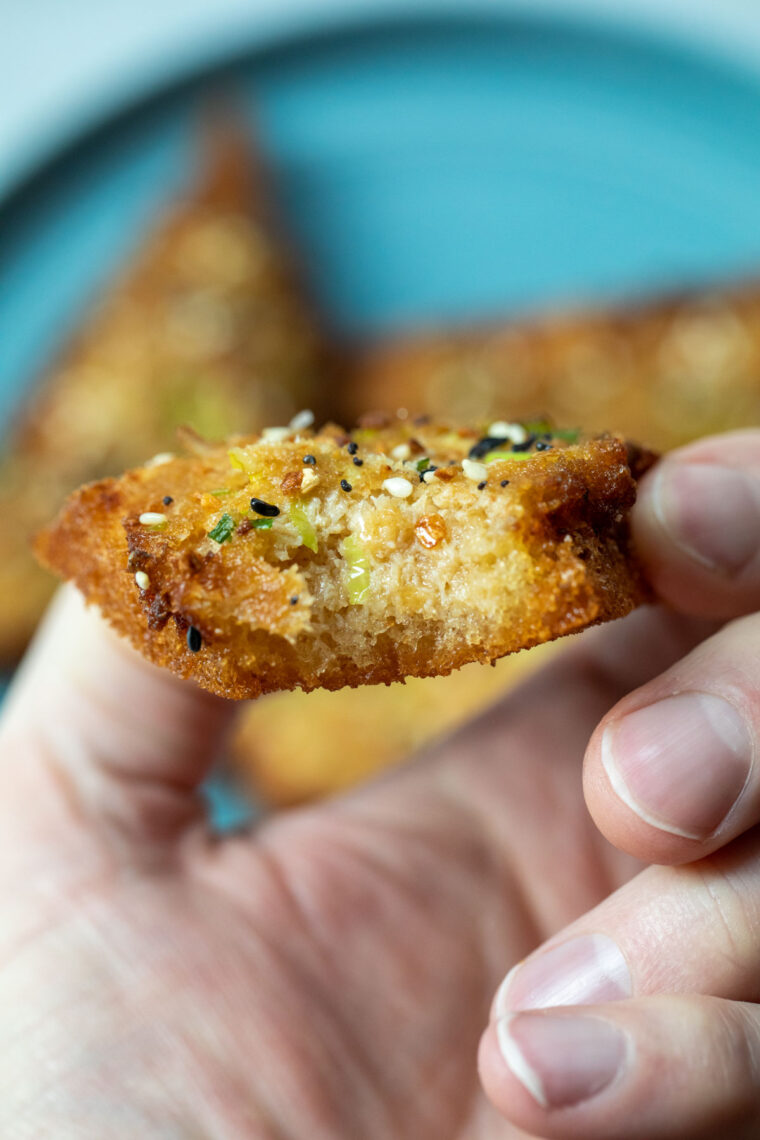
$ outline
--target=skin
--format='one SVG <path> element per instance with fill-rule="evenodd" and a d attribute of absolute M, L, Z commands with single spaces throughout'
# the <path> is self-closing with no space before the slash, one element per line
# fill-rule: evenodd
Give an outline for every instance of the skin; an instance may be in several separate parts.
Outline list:
<path fill-rule="evenodd" d="M 653 587 L 679 614 L 658 605 L 582 637 L 540 674 L 465 729 L 404 768 L 339 799 L 266 820 L 255 832 L 218 841 L 209 837 L 195 794 L 233 713 L 232 707 L 152 668 L 115 638 L 69 589 L 61 593 L 17 679 L 0 730 L 0 1135 L 26 1140 L 42 1136 L 212 1140 L 509 1140 L 526 1135 L 614 1140 L 756 1136 L 760 1130 L 760 903 L 760 795 L 754 766 L 727 822 L 698 840 L 652 826 L 619 797 L 602 762 L 604 728 L 674 692 L 729 693 L 751 740 L 760 717 L 760 618 L 760 508 L 754 517 L 754 477 L 760 478 L 760 433 L 741 433 L 675 452 L 644 480 L 633 523 Z M 579 933 L 602 934 L 619 945 L 631 977 L 631 996 L 578 1011 L 568 1004 L 548 1014 L 556 1020 L 585 1014 L 622 1029 L 627 1065 L 603 1091 L 568 1106 L 543 1107 L 503 1057 L 499 1026 L 516 1007 L 525 1033 L 547 1013 L 515 998 L 519 981 L 493 998 L 506 972 L 528 954 L 531 962 Z M 738 471 L 751 493 L 707 498 L 701 515 L 691 486 L 680 515 L 718 550 L 718 561 L 695 556 L 662 508 L 664 483 L 695 465 Z M 716 769 L 701 798 L 725 792 L 723 774 Z M 755 524 L 758 542 L 732 541 Z M 689 810 L 709 814 L 714 805 L 692 799 Z M 361 740 L 336 740 L 336 748 L 361 747 Z"/>

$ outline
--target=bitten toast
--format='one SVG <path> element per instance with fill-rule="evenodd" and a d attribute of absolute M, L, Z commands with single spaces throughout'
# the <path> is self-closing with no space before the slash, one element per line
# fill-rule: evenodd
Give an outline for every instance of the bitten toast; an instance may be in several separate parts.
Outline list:
<path fill-rule="evenodd" d="M 226 697 L 244 698 L 284 689 L 336 688 L 443 674 L 474 660 L 484 662 L 628 613 L 647 595 L 629 544 L 627 514 L 635 499 L 636 477 L 652 458 L 613 436 L 579 439 L 543 424 L 508 423 L 463 427 L 387 417 L 368 418 L 351 434 L 332 424 L 313 434 L 304 415 L 286 426 L 148 466 L 82 488 L 68 500 L 57 520 L 37 538 L 40 560 L 76 586 L 148 658 Z"/>

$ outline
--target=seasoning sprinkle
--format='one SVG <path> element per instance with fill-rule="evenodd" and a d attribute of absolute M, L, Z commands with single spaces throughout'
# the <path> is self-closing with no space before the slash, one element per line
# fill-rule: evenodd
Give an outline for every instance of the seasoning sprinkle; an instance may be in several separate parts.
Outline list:
<path fill-rule="evenodd" d="M 167 495 L 162 498 L 163 505 L 168 506 L 173 503 L 173 497 Z"/>
<path fill-rule="evenodd" d="M 500 486 L 503 488 L 510 484 L 508 479 L 505 479 L 500 482 Z"/>
<path fill-rule="evenodd" d="M 232 517 L 228 513 L 224 513 L 215 525 L 212 530 L 208 532 L 208 537 L 217 542 L 222 544 L 230 540 L 235 529 L 235 523 Z"/>
<path fill-rule="evenodd" d="M 538 440 L 535 445 L 536 451 L 545 451 L 551 449 L 552 445 L 550 443 L 543 440 Z"/>
<path fill-rule="evenodd" d="M 353 459 L 353 464 L 358 467 L 364 466 L 363 465 L 364 461 L 356 456 L 354 456 Z"/>
<path fill-rule="evenodd" d="M 413 492 L 413 486 L 411 482 L 405 478 L 397 476 L 388 478 L 382 484 L 383 489 L 395 497 L 406 498 Z"/>
<path fill-rule="evenodd" d="M 297 413 L 291 420 L 289 424 L 290 431 L 297 432 L 310 427 L 314 422 L 314 413 L 310 410 L 306 409 Z"/>
<path fill-rule="evenodd" d="M 477 484 L 477 489 L 480 490 L 484 489 L 488 483 L 484 480 Z"/>
<path fill-rule="evenodd" d="M 147 511 L 140 514 L 138 522 L 142 525 L 153 527 L 158 527 L 164 525 L 167 521 L 167 517 L 164 513 Z"/>
<path fill-rule="evenodd" d="M 402 442 L 393 448 L 391 452 L 392 459 L 401 460 L 409 459 L 411 452 L 410 445 L 406 442 Z"/>
<path fill-rule="evenodd" d="M 261 437 L 263 441 L 275 443 L 284 441 L 290 434 L 290 427 L 276 426 L 278 427 L 268 427 L 263 429 Z"/>
<path fill-rule="evenodd" d="M 489 437 L 497 437 L 503 440 L 508 440 L 514 444 L 520 444 L 524 443 L 528 435 L 528 433 L 523 425 L 513 422 L 497 421 L 490 425 L 488 433 Z"/>
<path fill-rule="evenodd" d="M 485 479 L 488 473 L 485 464 L 467 458 L 462 461 L 462 468 L 466 477 L 472 481 L 479 482 Z"/>
<path fill-rule="evenodd" d="M 202 636 L 199 630 L 195 626 L 190 626 L 187 631 L 187 647 L 192 653 L 198 653 L 202 646 Z"/>
<path fill-rule="evenodd" d="M 315 455 L 309 454 L 303 457 L 303 463 L 308 466 L 316 466 L 317 461 Z"/>
<path fill-rule="evenodd" d="M 347 450 L 349 455 L 355 455 L 358 451 L 358 444 L 352 440 L 347 446 Z"/>
<path fill-rule="evenodd" d="M 294 595 L 289 599 L 290 603 L 290 605 L 295 605 L 297 604 L 299 600 L 299 596 L 298 595 Z"/>
<path fill-rule="evenodd" d="M 352 491 L 352 486 L 344 477 L 340 482 L 341 489 L 347 493 Z"/>
<path fill-rule="evenodd" d="M 135 574 L 135 581 L 140 590 L 144 591 L 150 588 L 150 579 L 147 573 L 142 570 L 138 570 Z"/>
<path fill-rule="evenodd" d="M 256 513 L 266 517 L 277 517 L 280 513 L 280 509 L 275 505 L 266 502 L 253 496 L 250 501 L 251 509 Z"/>

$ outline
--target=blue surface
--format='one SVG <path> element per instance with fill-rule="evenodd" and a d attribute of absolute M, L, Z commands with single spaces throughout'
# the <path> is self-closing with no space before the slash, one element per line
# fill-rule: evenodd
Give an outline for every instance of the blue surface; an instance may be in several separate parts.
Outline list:
<path fill-rule="evenodd" d="M 412 24 L 301 37 L 239 58 L 221 75 L 200 77 L 126 113 L 50 163 L 0 207 L 0 420 L 46 363 L 101 282 L 126 253 L 158 207 L 186 182 L 193 167 L 195 113 L 204 91 L 220 82 L 233 88 L 260 129 L 277 171 L 286 212 L 305 251 L 317 291 L 338 328 L 349 333 L 519 311 L 550 303 L 617 296 L 757 271 L 760 259 L 760 79 L 689 50 L 581 25 L 538 22 L 507 16 Z"/>

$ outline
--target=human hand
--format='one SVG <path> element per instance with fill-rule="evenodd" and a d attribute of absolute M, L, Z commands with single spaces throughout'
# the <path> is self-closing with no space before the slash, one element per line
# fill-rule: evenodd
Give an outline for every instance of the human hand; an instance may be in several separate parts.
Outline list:
<path fill-rule="evenodd" d="M 709 940 L 719 922 L 704 900 L 690 974 L 679 980 L 684 950 L 660 954 L 661 974 L 640 972 L 636 964 L 672 927 L 668 909 L 694 889 L 686 871 L 647 870 L 607 903 L 612 890 L 629 881 L 639 864 L 603 839 L 586 814 L 581 791 L 580 759 L 592 728 L 619 698 L 674 662 L 705 634 L 705 624 L 650 610 L 582 639 L 551 666 L 465 730 L 407 767 L 338 800 L 271 819 L 250 836 L 212 840 L 195 798 L 232 708 L 146 665 L 67 590 L 55 606 L 3 712 L 0 778 L 0 1134 L 16 1140 L 41 1137 L 294 1137 L 312 1140 L 513 1140 L 523 1127 L 549 1136 L 698 1136 L 637 1125 L 626 1076 L 584 1105 L 543 1111 L 503 1064 L 494 1027 L 484 1037 L 482 1060 L 486 1089 L 509 1123 L 479 1093 L 473 1057 L 493 992 L 506 968 L 599 903 L 626 917 L 637 936 L 623 945 L 637 994 L 676 989 L 711 993 Z M 627 819 L 600 778 L 595 808 L 602 827 Z M 656 566 L 679 566 L 680 553 L 656 536 Z M 653 1084 L 647 1106 L 674 1115 Z M 646 487 L 638 515 L 645 540 L 648 508 Z M 705 842 L 668 838 L 704 852 Z M 674 875 L 670 891 L 651 877 Z M 734 1112 L 728 1087 L 721 1112 Z M 612 969 L 620 997 L 625 974 Z M 643 1009 L 636 999 L 612 1011 Z M 654 1024 L 644 1010 L 636 1024 Z"/>
<path fill-rule="evenodd" d="M 481 1071 L 487 1093 L 509 1120 L 540 1136 L 600 1140 L 747 1137 L 760 1136 L 760 788 L 757 751 L 760 707 L 760 434 L 756 430 L 702 441 L 669 456 L 643 480 L 635 513 L 635 535 L 655 590 L 677 611 L 713 619 L 735 619 L 665 671 L 652 666 L 653 679 L 626 696 L 601 720 L 586 751 L 584 780 L 587 803 L 601 831 L 619 848 L 653 864 L 627 885 L 559 933 L 506 977 L 494 1000 L 490 1026 L 481 1044 Z"/>

